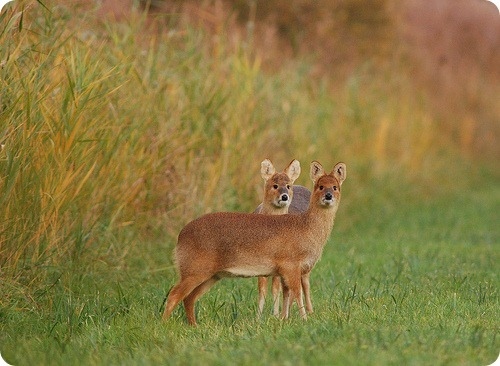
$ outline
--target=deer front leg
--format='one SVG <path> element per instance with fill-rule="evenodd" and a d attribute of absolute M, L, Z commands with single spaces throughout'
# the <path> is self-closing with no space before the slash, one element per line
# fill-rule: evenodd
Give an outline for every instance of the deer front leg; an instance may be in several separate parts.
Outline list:
<path fill-rule="evenodd" d="M 272 286 L 273 306 L 273 315 L 277 317 L 279 316 L 279 297 L 281 286 L 281 281 L 280 277 L 276 276 L 275 275 L 272 279 Z"/>
<path fill-rule="evenodd" d="M 281 277 L 281 282 L 283 294 L 283 301 L 281 315 L 281 319 L 286 319 L 289 317 L 290 301 L 290 289 L 289 287 Z"/>
<path fill-rule="evenodd" d="M 259 295 L 258 304 L 258 316 L 261 316 L 263 312 L 267 290 L 268 277 L 258 277 L 258 297 Z"/>
<path fill-rule="evenodd" d="M 310 293 L 310 285 L 309 278 L 310 272 L 303 275 L 302 276 L 301 281 L 302 285 L 302 289 L 304 294 L 306 309 L 308 313 L 312 313 L 314 311 L 313 310 Z"/>
<path fill-rule="evenodd" d="M 301 275 L 299 267 L 288 270 L 283 271 L 282 276 L 281 274 L 283 287 L 284 301 L 282 312 L 282 319 L 288 319 L 290 306 L 295 300 L 299 308 L 299 312 L 302 318 L 306 319 L 307 317 L 303 302 L 301 288 Z"/>

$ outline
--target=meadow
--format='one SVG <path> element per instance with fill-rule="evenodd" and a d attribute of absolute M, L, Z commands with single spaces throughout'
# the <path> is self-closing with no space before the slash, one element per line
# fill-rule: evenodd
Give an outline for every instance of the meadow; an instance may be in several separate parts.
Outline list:
<path fill-rule="evenodd" d="M 292 59 L 277 71 L 265 72 L 250 40 L 235 43 L 224 37 L 224 28 L 216 36 L 167 16 L 156 22 L 138 10 L 123 22 L 110 22 L 97 18 L 95 8 L 85 2 L 71 7 L 59 2 L 19 1 L 0 14 L 0 188 L 0 350 L 3 358 L 12 365 L 105 364 L 249 364 L 488 365 L 499 355 L 499 263 L 500 179 L 495 152 L 483 155 L 470 148 L 474 130 L 495 131 L 495 106 L 475 119 L 468 116 L 452 128 L 431 112 L 431 101 L 414 86 L 399 62 L 375 75 L 371 66 L 360 67 L 332 92 L 328 78 L 312 78 L 309 60 Z M 273 318 L 270 303 L 264 316 L 258 320 L 256 279 L 223 280 L 198 302 L 198 328 L 188 327 L 181 307 L 167 323 L 159 320 L 166 293 L 177 279 L 171 256 L 179 230 L 192 219 L 204 213 L 223 210 L 251 212 L 261 200 L 260 161 L 268 157 L 281 169 L 293 158 L 301 160 L 303 172 L 297 183 L 311 187 L 307 172 L 313 158 L 330 168 L 339 160 L 347 163 L 347 176 L 333 233 L 311 277 L 314 312 L 307 321 L 300 320 L 295 306 L 288 321 Z"/>

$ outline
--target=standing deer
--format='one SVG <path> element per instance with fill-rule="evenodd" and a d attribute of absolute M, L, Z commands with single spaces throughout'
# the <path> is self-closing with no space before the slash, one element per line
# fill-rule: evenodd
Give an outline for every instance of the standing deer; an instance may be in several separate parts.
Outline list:
<path fill-rule="evenodd" d="M 219 280 L 224 277 L 278 276 L 282 278 L 284 301 L 282 311 L 282 318 L 289 318 L 290 303 L 297 302 L 301 317 L 307 318 L 301 294 L 301 276 L 309 273 L 319 259 L 333 227 L 335 217 L 340 201 L 340 188 L 346 177 L 346 166 L 343 162 L 336 164 L 332 172 L 327 174 L 320 163 L 313 161 L 309 172 L 314 185 L 308 210 L 300 215 L 271 215 L 227 212 L 206 214 L 190 222 L 181 230 L 175 250 L 175 258 L 180 280 L 171 290 L 168 296 L 162 318 L 167 319 L 179 302 L 183 301 L 189 324 L 196 325 L 194 306 L 197 299 L 207 291 Z"/>
<path fill-rule="evenodd" d="M 281 173 L 277 173 L 272 163 L 268 158 L 261 162 L 261 175 L 264 180 L 264 193 L 263 202 L 256 208 L 255 213 L 274 215 L 280 215 L 288 213 L 303 213 L 308 209 L 311 192 L 303 186 L 292 186 L 294 182 L 300 174 L 300 163 L 296 160 L 292 161 L 286 169 Z M 265 304 L 268 282 L 268 277 L 262 276 L 258 278 L 258 292 L 259 296 L 258 305 L 258 312 L 261 316 Z M 272 279 L 273 313 L 275 316 L 279 316 L 279 293 L 281 286 L 279 277 L 273 275 Z M 305 295 L 306 307 L 307 312 L 312 313 L 312 304 L 310 298 L 309 274 L 305 274 L 302 278 L 302 289 Z"/>

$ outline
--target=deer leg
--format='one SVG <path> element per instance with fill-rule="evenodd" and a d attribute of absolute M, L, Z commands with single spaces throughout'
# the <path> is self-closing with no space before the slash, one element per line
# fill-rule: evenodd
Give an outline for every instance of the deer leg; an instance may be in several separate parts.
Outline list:
<path fill-rule="evenodd" d="M 283 278 L 281 278 L 281 282 L 283 294 L 283 301 L 281 313 L 281 319 L 286 319 L 289 317 L 290 301 L 290 289 L 287 283 L 286 284 Z"/>
<path fill-rule="evenodd" d="M 197 325 L 196 321 L 194 305 L 198 298 L 208 291 L 219 279 L 215 276 L 198 285 L 194 290 L 193 289 L 189 295 L 184 298 L 184 305 L 189 325 Z"/>
<path fill-rule="evenodd" d="M 289 309 L 285 309 L 285 303 L 282 311 L 282 315 L 285 319 L 288 317 L 290 304 L 293 304 L 293 301 L 296 301 L 299 308 L 299 312 L 302 318 L 306 319 L 307 317 L 303 302 L 301 288 L 301 277 L 299 268 L 296 268 L 283 272 L 282 274 L 284 289 L 284 295 L 285 293 L 285 286 L 287 286 L 289 293 L 287 302 L 286 307 Z"/>
<path fill-rule="evenodd" d="M 163 320 L 165 320 L 170 316 L 177 304 L 181 301 L 193 291 L 197 286 L 206 281 L 206 277 L 194 276 L 190 276 L 183 279 L 176 285 L 172 288 L 167 298 L 164 311 L 162 317 Z"/>
<path fill-rule="evenodd" d="M 281 281 L 280 277 L 277 276 L 273 276 L 272 281 L 272 286 L 273 306 L 273 315 L 277 317 L 279 316 L 279 295 L 281 287 Z"/>
<path fill-rule="evenodd" d="M 310 272 L 303 275 L 302 275 L 301 279 L 302 289 L 304 294 L 305 302 L 306 309 L 308 313 L 312 313 L 313 309 L 310 294 L 310 283 L 309 278 Z"/>
<path fill-rule="evenodd" d="M 260 316 L 262 315 L 265 303 L 265 299 L 267 291 L 267 287 L 268 279 L 267 277 L 258 277 L 258 294 L 259 298 L 258 303 L 258 315 Z"/>
<path fill-rule="evenodd" d="M 307 319 L 306 309 L 305 309 L 302 295 L 301 278 L 302 277 L 298 277 L 298 279 L 294 282 L 296 282 L 292 288 L 291 287 L 292 295 L 297 303 L 299 309 L 299 313 L 300 315 L 304 320 Z M 293 297 L 292 299 L 292 304 L 293 302 Z"/>

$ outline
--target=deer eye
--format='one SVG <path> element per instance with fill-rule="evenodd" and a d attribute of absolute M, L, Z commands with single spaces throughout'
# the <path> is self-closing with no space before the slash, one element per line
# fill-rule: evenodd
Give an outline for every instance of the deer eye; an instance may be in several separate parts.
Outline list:
<path fill-rule="evenodd" d="M 325 188 L 321 185 L 320 187 L 319 185 L 319 189 L 322 190 Z"/>
<path fill-rule="evenodd" d="M 337 191 L 337 186 L 333 186 L 333 190 L 336 191 Z"/>
<path fill-rule="evenodd" d="M 290 185 L 285 186 L 288 188 L 286 189 L 290 189 Z"/>
<path fill-rule="evenodd" d="M 278 189 L 278 185 L 276 184 L 274 185 L 273 186 L 274 189 Z"/>

